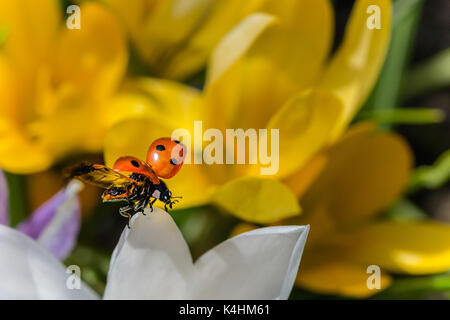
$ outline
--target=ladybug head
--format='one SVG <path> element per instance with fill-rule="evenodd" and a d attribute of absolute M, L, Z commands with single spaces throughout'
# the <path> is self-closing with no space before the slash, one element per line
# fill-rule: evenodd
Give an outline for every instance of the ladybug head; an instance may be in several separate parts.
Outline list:
<path fill-rule="evenodd" d="M 173 177 L 180 169 L 184 161 L 186 154 L 186 147 L 182 143 L 177 140 L 173 140 L 167 137 L 165 138 L 160 138 L 154 141 L 149 148 L 146 159 L 147 163 L 151 165 L 153 170 L 157 176 L 167 179 Z"/>

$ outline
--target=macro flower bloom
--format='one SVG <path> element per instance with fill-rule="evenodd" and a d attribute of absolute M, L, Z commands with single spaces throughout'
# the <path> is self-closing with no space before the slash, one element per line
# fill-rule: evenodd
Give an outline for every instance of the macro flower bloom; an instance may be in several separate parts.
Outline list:
<path fill-rule="evenodd" d="M 0 50 L 0 167 L 10 172 L 25 174 L 43 171 L 68 154 L 84 152 L 100 152 L 105 131 L 112 121 L 107 115 L 107 105 L 121 82 L 126 69 L 128 56 L 125 37 L 116 18 L 101 5 L 93 3 L 81 4 L 82 22 L 81 29 L 68 29 L 62 16 L 63 10 L 58 0 L 27 1 L 15 1 L 1 0 L 0 5 L 0 26 L 6 33 L 6 38 Z"/>
<path fill-rule="evenodd" d="M 62 260 L 71 252 L 76 243 L 81 224 L 80 203 L 77 195 L 82 186 L 79 182 L 73 181 L 33 212 L 28 218 L 17 225 L 16 229 L 33 239 L 52 253 L 57 258 Z M 0 225 L 9 226 L 8 197 L 8 189 L 5 177 L 2 171 L 0 171 Z"/>
<path fill-rule="evenodd" d="M 193 263 L 188 247 L 172 218 L 162 210 L 155 208 L 152 213 L 148 208 L 145 216 L 138 214 L 132 218 L 131 229 L 125 228 L 112 255 L 104 298 L 109 299 L 287 299 L 293 285 L 308 232 L 310 226 L 291 226 L 262 228 L 229 239 L 210 250 Z M 12 229 L 0 226 L 0 297 L 11 298 L 66 299 L 92 299 L 97 297 L 83 282 L 80 290 L 71 290 L 66 287 L 67 276 L 64 266 L 33 240 Z"/>
<path fill-rule="evenodd" d="M 328 0 L 272 1 L 261 1 L 260 11 L 248 16 L 222 38 L 213 51 L 209 60 L 205 89 L 201 91 L 165 80 L 143 78 L 131 80 L 128 85 L 129 94 L 136 97 L 134 103 L 146 110 L 141 116 L 118 123 L 109 130 L 105 140 L 104 152 L 105 162 L 110 165 L 123 154 L 144 158 L 149 142 L 159 136 L 170 136 L 174 129 L 184 128 L 192 132 L 194 120 L 202 120 L 204 129 L 217 128 L 223 133 L 229 128 L 279 129 L 279 172 L 273 176 L 260 176 L 260 165 L 186 164 L 178 176 L 169 183 L 174 192 L 183 196 L 182 206 L 192 206 L 213 203 L 244 220 L 259 223 L 270 223 L 299 214 L 301 210 L 296 196 L 283 180 L 295 175 L 298 185 L 307 185 L 315 176 L 297 175 L 318 152 L 336 141 L 345 130 L 373 87 L 383 63 L 390 36 L 391 16 L 391 1 L 384 0 L 377 3 L 381 11 L 381 29 L 370 29 L 366 27 L 367 8 L 371 1 L 358 0 L 350 17 L 343 42 L 333 56 L 329 58 L 334 21 L 332 7 Z M 248 150 L 248 157 L 259 158 Z"/>

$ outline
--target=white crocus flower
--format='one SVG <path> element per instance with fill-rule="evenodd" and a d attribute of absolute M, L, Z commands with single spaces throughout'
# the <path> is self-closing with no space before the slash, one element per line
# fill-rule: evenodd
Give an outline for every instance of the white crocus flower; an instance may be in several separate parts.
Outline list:
<path fill-rule="evenodd" d="M 156 207 L 153 212 L 147 211 L 145 216 L 138 214 L 132 218 L 131 229 L 125 228 L 111 258 L 109 274 L 104 299 L 287 299 L 294 283 L 308 232 L 310 226 L 284 226 L 263 228 L 244 233 L 223 242 L 203 255 L 194 264 L 185 240 L 170 215 Z M 95 294 L 83 283 L 80 290 L 66 288 L 67 276 L 64 266 L 45 249 L 30 238 L 10 228 L 0 226 L 0 298 L 81 299 L 97 298 Z"/>

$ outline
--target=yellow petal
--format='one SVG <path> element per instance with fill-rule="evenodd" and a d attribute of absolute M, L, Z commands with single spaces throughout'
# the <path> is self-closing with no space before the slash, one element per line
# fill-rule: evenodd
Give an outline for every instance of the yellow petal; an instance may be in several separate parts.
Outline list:
<path fill-rule="evenodd" d="M 330 237 L 332 237 L 337 225 L 335 220 L 328 211 L 326 206 L 319 204 L 314 209 L 314 211 L 305 211 L 302 206 L 303 211 L 301 215 L 292 217 L 279 222 L 277 224 L 286 225 L 310 225 L 315 227 L 313 229 L 312 227 L 308 236 L 308 248 L 314 248 L 328 243 Z"/>
<path fill-rule="evenodd" d="M 40 146 L 34 144 L 27 140 L 20 134 L 20 130 L 0 119 L 0 167 L 5 170 L 13 173 L 26 174 L 35 172 L 47 169 L 51 164 L 53 160 L 53 155 L 48 152 Z"/>
<path fill-rule="evenodd" d="M 136 0 L 127 2 L 114 0 L 104 0 L 112 6 L 125 23 L 136 46 L 140 55 L 155 73 L 159 76 L 168 76 L 166 70 L 176 52 L 182 47 L 184 42 L 197 30 L 213 4 L 212 0 L 194 0 L 190 1 L 178 0 L 167 0 L 163 1 L 147 0 L 148 1 Z"/>
<path fill-rule="evenodd" d="M 297 95 L 276 112 L 267 125 L 268 129 L 278 129 L 280 137 L 279 144 L 279 157 L 280 169 L 277 175 L 279 177 L 285 177 L 292 173 L 297 169 L 302 167 L 315 153 L 326 145 L 341 113 L 342 109 L 342 103 L 333 93 L 314 90 L 307 90 Z"/>
<path fill-rule="evenodd" d="M 160 123 L 156 120 L 145 118 L 141 119 L 131 119 L 120 122 L 113 126 L 108 132 L 105 138 L 104 147 L 104 157 L 106 165 L 112 167 L 115 162 L 119 157 L 126 156 L 133 156 L 142 159 L 146 159 L 147 150 L 153 141 L 161 137 L 166 137 L 171 135 L 171 129 L 164 126 L 164 123 Z"/>
<path fill-rule="evenodd" d="M 0 116 L 8 119 L 12 121 L 17 121 L 20 117 L 20 111 L 18 107 L 19 99 L 20 95 L 19 93 L 20 81 L 18 80 L 13 68 L 4 54 L 0 54 Z"/>
<path fill-rule="evenodd" d="M 36 67 L 39 62 L 48 61 L 47 56 L 52 44 L 59 29 L 61 18 L 61 9 L 57 0 L 48 0 L 36 1 L 30 0 L 18 1 L 0 0 L 0 25 L 6 28 L 7 32 L 7 40 L 3 49 L 20 71 L 31 73 Z"/>
<path fill-rule="evenodd" d="M 218 188 L 214 193 L 212 197 L 212 202 L 218 205 L 239 218 L 246 221 L 264 224 L 278 221 L 299 214 L 300 210 L 297 200 L 290 190 L 283 184 L 277 180 L 269 179 L 263 179 L 255 177 L 243 177 L 231 181 Z"/>
<path fill-rule="evenodd" d="M 239 72 L 240 66 L 239 62 L 254 42 L 261 34 L 265 30 L 275 21 L 272 16 L 265 14 L 253 14 L 246 18 L 223 38 L 214 51 L 209 65 L 206 83 L 206 89 L 205 104 L 209 107 L 205 110 L 212 127 L 221 128 L 228 128 L 238 105 L 237 103 L 241 92 L 241 83 L 235 79 L 235 73 Z"/>
<path fill-rule="evenodd" d="M 367 282 L 372 273 L 367 273 L 367 265 L 353 263 L 340 258 L 329 252 L 322 252 L 319 260 L 316 256 L 320 253 L 306 251 L 302 259 L 302 264 L 297 275 L 296 285 L 308 290 L 324 294 L 329 294 L 357 298 L 366 298 L 379 292 L 389 286 L 392 282 L 391 276 L 382 270 L 380 274 L 380 289 L 369 289 Z"/>
<path fill-rule="evenodd" d="M 121 92 L 105 102 L 102 106 L 103 111 L 102 118 L 105 127 L 109 128 L 118 123 L 129 119 L 150 118 L 158 119 L 158 117 L 162 112 L 153 101 L 144 95 L 133 92 Z"/>
<path fill-rule="evenodd" d="M 124 91 L 140 95 L 153 105 L 158 114 L 155 114 L 156 118 L 162 117 L 161 121 L 177 128 L 180 124 L 193 126 L 193 121 L 202 117 L 203 113 L 202 108 L 203 106 L 201 98 L 200 91 L 194 88 L 184 85 L 180 83 L 167 80 L 144 77 L 127 82 L 124 87 Z"/>
<path fill-rule="evenodd" d="M 124 128 L 137 131 L 129 136 L 124 136 L 123 146 L 113 148 L 118 148 L 111 157 L 109 154 L 110 150 L 105 151 L 105 158 L 111 164 L 120 156 L 126 153 L 144 156 L 149 146 L 154 139 L 158 138 L 157 134 L 165 134 L 165 136 L 171 136 L 173 130 L 179 128 L 185 128 L 190 129 L 193 124 L 194 119 L 198 118 L 200 113 L 201 103 L 200 94 L 198 90 L 175 82 L 165 80 L 149 78 L 139 78 L 126 82 L 121 93 L 116 95 L 106 103 L 102 105 L 103 114 L 102 119 L 105 127 L 108 128 L 114 125 L 127 120 L 142 120 L 137 122 L 136 129 L 133 128 L 134 124 L 131 122 L 124 124 Z M 132 142 L 140 133 L 152 140 L 143 142 L 150 144 L 146 146 L 140 146 L 133 147 Z M 118 126 L 119 129 L 113 129 L 112 135 L 120 139 L 120 131 L 122 127 Z M 107 148 L 111 147 L 106 143 Z M 110 143 L 114 143 L 113 139 Z"/>
<path fill-rule="evenodd" d="M 234 227 L 229 236 L 229 238 L 235 237 L 236 236 L 242 233 L 250 231 L 255 229 L 259 227 L 257 226 L 252 224 L 246 223 L 240 223 Z"/>
<path fill-rule="evenodd" d="M 293 192 L 299 199 L 307 191 L 309 187 L 314 181 L 325 166 L 328 160 L 323 154 L 319 154 L 306 163 L 306 165 L 299 170 L 285 178 L 283 181 Z"/>
<path fill-rule="evenodd" d="M 388 221 L 371 224 L 346 236 L 339 241 L 348 249 L 347 258 L 359 263 L 376 264 L 390 271 L 398 273 L 417 274 L 415 275 L 444 272 L 450 270 L 450 226 L 446 224 L 434 222 L 401 222 Z"/>
<path fill-rule="evenodd" d="M 375 3 L 380 9 L 380 29 L 368 29 L 367 22 L 370 16 L 366 11 L 373 2 L 369 0 L 360 0 L 356 2 L 347 26 L 343 42 L 336 53 L 333 57 L 320 82 L 320 86 L 327 89 L 335 91 L 345 103 L 341 126 L 336 129 L 335 138 L 344 130 L 360 107 L 361 107 L 375 83 L 384 61 L 390 38 L 391 28 L 391 0 L 380 0 Z"/>
<path fill-rule="evenodd" d="M 116 95 L 102 104 L 102 115 L 101 119 L 105 127 L 108 128 L 115 124 L 128 119 L 145 118 L 156 120 L 165 127 L 174 129 L 177 128 L 189 128 L 193 126 L 193 121 L 200 118 L 200 114 L 202 106 L 199 91 L 193 88 L 185 86 L 181 84 L 165 80 L 148 78 L 141 78 L 126 82 L 122 92 Z"/>
<path fill-rule="evenodd" d="M 73 86 L 78 90 L 84 90 L 94 97 L 102 97 L 107 96 L 113 92 L 122 79 L 127 65 L 127 50 L 125 37 L 121 27 L 115 16 L 101 5 L 93 3 L 86 3 L 81 6 L 81 29 L 71 29 L 64 28 L 59 42 L 56 48 L 54 63 L 55 81 Z"/>
<path fill-rule="evenodd" d="M 261 0 L 250 0 L 243 2 L 239 0 L 217 0 L 210 3 L 208 10 L 194 30 L 185 40 L 180 43 L 165 67 L 164 74 L 167 77 L 180 79 L 188 76 L 201 68 L 206 63 L 207 59 L 214 48 L 221 38 L 248 14 L 259 11 Z M 179 2 L 187 2 L 183 0 Z"/>
<path fill-rule="evenodd" d="M 102 143 L 105 132 L 100 120 L 102 116 L 98 109 L 90 103 L 76 96 L 70 95 L 60 100 L 57 104 L 58 108 L 52 112 L 50 116 L 33 119 L 26 127 L 28 131 L 30 143 L 41 146 L 47 152 L 55 157 L 55 160 L 63 157 L 72 152 L 100 152 Z"/>
<path fill-rule="evenodd" d="M 211 183 L 209 177 L 206 176 L 204 171 L 201 166 L 193 164 L 183 164 L 182 168 L 177 175 L 166 182 L 174 196 L 182 196 L 183 198 L 176 205 L 176 209 L 205 205 L 209 202 L 215 188 Z"/>
<path fill-rule="evenodd" d="M 328 1 L 285 1 L 281 2 L 269 1 L 262 7 L 261 11 L 277 16 L 277 23 L 270 26 L 265 25 L 263 33 L 258 38 L 246 36 L 247 25 L 251 23 L 251 15 L 223 38 L 214 51 L 210 66 L 211 72 L 208 76 L 208 105 L 212 110 L 212 114 L 224 118 L 225 123 L 228 127 L 257 128 L 264 128 L 274 112 L 279 108 L 296 92 L 312 84 L 321 68 L 329 48 L 333 23 L 332 12 Z M 221 77 L 214 76 L 217 65 L 223 71 L 223 60 L 229 67 L 223 72 Z M 247 49 L 237 54 L 233 51 L 235 47 Z M 223 57 L 234 57 L 233 62 Z"/>
<path fill-rule="evenodd" d="M 396 134 L 371 130 L 364 123 L 351 129 L 348 134 L 326 152 L 328 160 L 327 165 L 300 201 L 307 215 L 314 215 L 315 210 L 323 210 L 343 224 L 356 223 L 363 219 L 370 217 L 391 205 L 399 196 L 404 189 L 407 182 L 412 162 L 412 155 L 408 145 L 404 139 Z"/>
<path fill-rule="evenodd" d="M 271 15 L 260 13 L 255 13 L 246 18 L 243 22 L 227 34 L 217 46 L 212 55 L 211 65 L 208 71 L 207 85 L 212 84 L 216 81 L 238 60 L 244 55 L 253 43 L 261 34 L 264 30 L 276 21 L 275 17 Z"/>
<path fill-rule="evenodd" d="M 159 76 L 167 78 L 184 78 L 199 70 L 205 63 L 211 51 L 224 34 L 228 31 L 246 15 L 257 10 L 261 0 L 255 0 L 242 2 L 238 0 L 167 0 L 163 1 L 141 0 L 136 0 L 125 2 L 118 0 L 103 0 L 112 6 L 125 23 L 140 54 L 153 72 Z"/>
<path fill-rule="evenodd" d="M 194 120 L 201 119 L 202 109 L 203 106 L 199 90 L 178 83 L 166 80 L 150 78 L 138 78 L 133 80 L 126 82 L 121 93 L 116 96 L 102 106 L 104 125 L 108 127 L 123 121 L 133 119 L 138 119 L 147 120 L 154 124 L 155 132 L 161 132 L 160 128 L 164 128 L 163 132 L 168 136 L 171 136 L 173 130 L 183 128 L 189 130 L 192 136 L 193 132 Z M 121 152 L 126 151 L 126 146 Z M 152 134 L 151 129 L 148 133 Z"/>

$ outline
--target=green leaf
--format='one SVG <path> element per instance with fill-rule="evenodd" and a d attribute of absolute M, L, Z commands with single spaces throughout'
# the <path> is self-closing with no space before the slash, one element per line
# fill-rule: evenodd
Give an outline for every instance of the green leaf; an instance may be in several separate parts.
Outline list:
<path fill-rule="evenodd" d="M 371 120 L 381 124 L 427 124 L 438 123 L 442 122 L 445 118 L 445 114 L 442 110 L 438 109 L 426 108 L 401 108 L 397 109 L 381 109 L 369 110 L 361 112 L 359 116 L 360 120 Z"/>
<path fill-rule="evenodd" d="M 390 209 L 386 213 L 386 217 L 396 221 L 409 221 L 422 220 L 427 218 L 427 214 L 424 212 L 412 202 L 407 199 L 401 199 Z"/>
<path fill-rule="evenodd" d="M 372 297 L 372 299 L 415 299 L 422 298 L 428 294 L 440 292 L 448 292 L 450 289 L 450 273 L 444 273 L 446 274 L 441 274 L 423 277 L 407 277 L 397 278 L 391 286 L 382 292 Z"/>
<path fill-rule="evenodd" d="M 387 57 L 377 84 L 364 108 L 365 110 L 384 109 L 392 109 L 397 106 L 402 79 L 407 64 L 409 59 L 412 46 L 415 36 L 418 22 L 422 8 L 423 0 L 399 0 L 394 3 L 394 19 L 392 35 Z M 388 127 L 387 123 L 384 127 Z"/>
<path fill-rule="evenodd" d="M 450 150 L 447 150 L 437 159 L 433 165 L 429 166 L 421 166 L 416 169 L 412 174 L 410 180 L 409 188 L 409 192 L 413 192 L 420 188 L 435 189 L 440 187 L 450 179 Z"/>
<path fill-rule="evenodd" d="M 420 64 L 406 74 L 402 84 L 402 98 L 406 99 L 421 95 L 436 89 L 442 88 L 450 85 L 450 48 L 442 51 L 426 61 Z"/>

